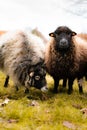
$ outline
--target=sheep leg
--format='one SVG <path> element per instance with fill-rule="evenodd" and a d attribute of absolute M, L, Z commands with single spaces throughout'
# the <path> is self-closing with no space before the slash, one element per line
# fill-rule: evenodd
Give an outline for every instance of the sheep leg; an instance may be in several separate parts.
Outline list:
<path fill-rule="evenodd" d="M 65 88 L 66 87 L 67 79 L 63 79 L 63 88 Z"/>
<path fill-rule="evenodd" d="M 74 79 L 69 79 L 68 82 L 68 94 L 71 94 L 73 90 L 73 87 L 72 87 Z"/>
<path fill-rule="evenodd" d="M 87 80 L 87 72 L 85 75 L 85 79 Z"/>
<path fill-rule="evenodd" d="M 5 80 L 4 87 L 7 87 L 8 86 L 9 78 L 9 77 L 8 74 Z"/>
<path fill-rule="evenodd" d="M 58 93 L 58 89 L 59 81 L 58 79 L 54 78 L 54 92 L 57 93 Z"/>
<path fill-rule="evenodd" d="M 81 78 L 78 79 L 79 92 L 79 93 L 83 93 L 83 88 L 82 87 L 83 83 L 83 79 Z"/>
<path fill-rule="evenodd" d="M 19 89 L 17 85 L 15 85 L 16 91 L 20 90 Z"/>
<path fill-rule="evenodd" d="M 27 87 L 25 90 L 26 95 L 27 94 L 29 93 L 29 89 Z"/>

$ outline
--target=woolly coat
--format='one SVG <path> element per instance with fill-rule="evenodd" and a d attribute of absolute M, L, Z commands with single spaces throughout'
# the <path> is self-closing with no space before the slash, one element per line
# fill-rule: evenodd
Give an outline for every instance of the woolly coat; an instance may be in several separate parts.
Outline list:
<path fill-rule="evenodd" d="M 26 76 L 26 75 L 32 67 L 33 66 L 41 62 L 42 62 L 43 65 L 44 58 L 45 48 L 44 44 L 40 38 L 31 34 L 31 33 L 23 31 L 16 31 L 12 32 L 9 32 L 5 34 L 0 37 L 0 70 L 4 72 L 7 75 L 9 75 L 15 84 L 21 86 L 19 85 L 24 85 L 25 80 Z"/>
<path fill-rule="evenodd" d="M 45 60 L 48 73 L 55 78 L 62 79 L 66 78 L 70 78 L 70 77 L 74 79 L 74 78 L 78 77 L 81 78 L 87 71 L 87 40 L 81 38 L 81 35 L 77 35 L 72 37 L 72 43 L 70 48 L 64 55 L 60 54 L 61 53 L 55 50 L 55 45 L 56 43 L 53 37 L 51 37 L 51 38 L 47 45 L 46 49 Z"/>

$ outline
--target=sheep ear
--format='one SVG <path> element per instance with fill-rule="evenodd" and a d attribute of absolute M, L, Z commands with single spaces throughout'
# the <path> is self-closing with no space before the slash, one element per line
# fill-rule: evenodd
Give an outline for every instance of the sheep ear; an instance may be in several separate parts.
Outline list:
<path fill-rule="evenodd" d="M 78 34 L 76 32 L 72 32 L 72 36 L 74 36 Z"/>
<path fill-rule="evenodd" d="M 48 36 L 55 37 L 56 37 L 55 33 L 53 32 L 48 34 L 50 35 Z"/>

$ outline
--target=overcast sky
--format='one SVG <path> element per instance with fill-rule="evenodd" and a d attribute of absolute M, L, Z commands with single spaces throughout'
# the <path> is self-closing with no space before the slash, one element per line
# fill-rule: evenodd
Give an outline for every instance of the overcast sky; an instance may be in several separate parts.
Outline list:
<path fill-rule="evenodd" d="M 30 28 L 34 28 L 36 27 L 47 36 L 49 32 L 54 31 L 57 27 L 58 26 L 63 25 L 67 25 L 68 26 L 75 31 L 80 32 L 87 32 L 87 0 L 49 0 L 0 0 L 0 30 L 10 30 L 19 29 Z"/>

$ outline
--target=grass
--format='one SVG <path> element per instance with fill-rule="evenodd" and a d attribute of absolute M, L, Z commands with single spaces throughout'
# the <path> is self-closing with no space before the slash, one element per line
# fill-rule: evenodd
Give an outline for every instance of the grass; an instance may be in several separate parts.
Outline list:
<path fill-rule="evenodd" d="M 34 88 L 30 89 L 30 93 L 29 94 L 25 94 L 24 91 L 24 87 L 21 87 L 19 91 L 17 93 L 14 87 L 13 83 L 10 79 L 10 82 L 8 88 L 5 88 L 3 87 L 5 76 L 4 74 L 0 72 L 0 104 L 2 104 L 5 99 L 8 98 L 11 100 L 5 105 L 0 105 L 0 130 L 73 130 L 71 129 L 80 130 L 87 130 L 87 114 L 83 114 L 80 110 L 82 108 L 87 108 L 87 83 L 85 80 L 84 89 L 84 94 L 80 95 L 78 91 L 78 88 L 76 80 L 74 83 L 74 90 L 72 94 L 70 95 L 67 94 L 67 90 L 65 91 L 59 92 L 58 94 L 54 94 L 52 91 L 53 87 L 53 79 L 48 74 L 47 77 L 47 82 L 49 87 L 49 91 L 46 93 L 42 93 L 41 91 Z M 64 123 L 65 122 L 71 123 L 71 125 L 69 124 L 65 126 Z M 60 81 L 60 85 L 62 82 L 63 81 Z M 72 126 L 73 124 L 75 127 L 75 128 Z M 61 84 L 59 87 L 60 87 L 61 90 Z"/>

